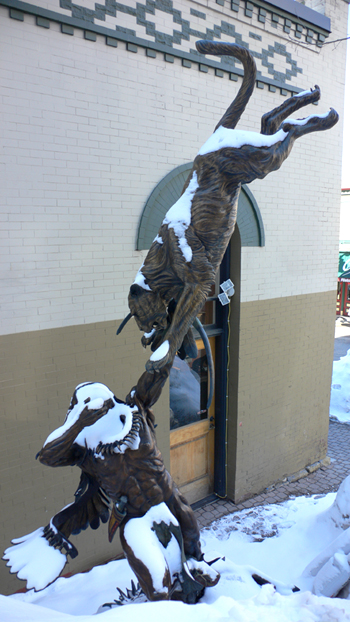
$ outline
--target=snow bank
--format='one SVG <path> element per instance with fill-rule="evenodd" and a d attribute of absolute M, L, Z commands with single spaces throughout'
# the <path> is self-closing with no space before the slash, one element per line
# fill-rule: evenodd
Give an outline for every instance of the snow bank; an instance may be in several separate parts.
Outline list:
<path fill-rule="evenodd" d="M 333 372 L 331 389 L 330 410 L 330 416 L 335 418 L 341 422 L 350 422 L 350 349 L 345 357 L 341 357 L 339 361 L 334 361 L 333 366 Z"/>
<path fill-rule="evenodd" d="M 206 560 L 222 557 L 212 567 L 222 575 L 219 584 L 206 590 L 205 595 L 197 605 L 185 605 L 179 602 L 165 602 L 137 604 L 114 608 L 101 613 L 104 621 L 129 622 L 137 615 L 144 622 L 164 619 L 168 622 L 215 622 L 220 621 L 253 622 L 350 622 L 350 601 L 317 596 L 311 593 L 315 576 L 305 576 L 302 571 L 325 549 L 330 546 L 331 556 L 335 539 L 348 533 L 337 525 L 331 517 L 336 494 L 331 493 L 323 497 L 298 497 L 282 504 L 257 507 L 227 516 L 203 531 L 201 537 Z M 102 604 L 118 598 L 117 586 L 125 590 L 135 578 L 126 561 L 122 560 L 94 568 L 87 573 L 59 579 L 41 592 L 30 592 L 9 597 L 0 597 L 1 622 L 15 622 L 25 620 L 29 622 L 71 622 L 78 616 L 80 622 L 96 622 L 95 613 Z M 254 572 L 265 578 L 271 578 L 277 589 L 270 585 L 260 586 L 251 578 Z M 347 483 L 337 502 L 340 509 L 347 502 Z M 336 554 L 337 565 L 347 571 L 345 559 Z M 297 585 L 302 591 L 291 594 L 292 585 Z M 326 565 L 330 558 L 324 557 Z"/>
<path fill-rule="evenodd" d="M 338 491 L 334 502 L 329 511 L 330 516 L 336 525 L 342 529 L 346 529 L 350 527 L 350 475 L 343 480 L 340 486 Z"/>
<path fill-rule="evenodd" d="M 317 622 L 350 622 L 350 602 L 342 600 L 315 596 L 308 592 L 282 596 L 274 591 L 272 586 L 267 585 L 262 587 L 258 596 L 245 601 L 235 601 L 228 596 L 221 596 L 212 604 L 202 603 L 192 606 L 177 602 L 159 602 L 125 606 L 111 609 L 101 614 L 104 622 L 130 622 L 136 615 L 144 622 L 153 622 L 157 620 L 166 620 L 166 622 L 215 622 Z M 34 605 L 29 605 L 0 595 L 0 609 L 2 616 L 2 622 L 47 622 L 48 618 L 47 609 Z M 72 615 L 50 611 L 49 618 L 51 622 L 72 622 L 78 618 Z M 96 615 L 78 615 L 79 622 L 96 622 Z"/>

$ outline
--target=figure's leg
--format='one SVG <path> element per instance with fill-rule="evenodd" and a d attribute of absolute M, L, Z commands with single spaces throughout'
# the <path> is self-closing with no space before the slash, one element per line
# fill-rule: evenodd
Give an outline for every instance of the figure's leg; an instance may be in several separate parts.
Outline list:
<path fill-rule="evenodd" d="M 193 510 L 173 483 L 173 493 L 171 497 L 167 502 L 167 506 L 177 519 L 181 528 L 183 542 L 184 554 L 187 560 L 185 566 L 194 580 L 201 585 L 205 587 L 211 587 L 217 584 L 220 578 L 220 574 L 205 561 L 201 548 L 199 531 L 197 522 Z"/>
<path fill-rule="evenodd" d="M 242 184 L 251 182 L 256 179 L 262 179 L 270 173 L 279 169 L 289 154 L 296 139 L 311 132 L 321 131 L 329 129 L 337 123 L 339 117 L 335 110 L 331 109 L 326 115 L 315 115 L 306 119 L 300 120 L 289 120 L 282 124 L 280 129 L 285 131 L 284 139 L 282 133 L 279 141 L 268 147 L 261 147 L 257 148 L 251 145 L 245 145 L 234 151 L 230 162 L 228 158 L 227 171 L 228 175 L 239 177 Z"/>
<path fill-rule="evenodd" d="M 187 564 L 183 550 L 183 542 L 181 530 L 177 521 L 164 502 L 149 509 L 145 516 L 131 519 L 121 526 L 120 535 L 122 546 L 130 566 L 137 576 L 140 585 L 149 600 L 180 600 L 189 604 L 197 602 L 204 592 L 205 585 L 203 581 L 199 582 L 195 579 Z M 201 577 L 205 576 L 201 569 L 193 568 L 193 572 Z"/>
<path fill-rule="evenodd" d="M 327 130 L 333 127 L 339 121 L 339 115 L 332 107 L 326 115 L 312 115 L 306 119 L 294 120 L 289 120 L 281 124 L 281 129 L 293 136 L 294 140 L 309 133 Z"/>
<path fill-rule="evenodd" d="M 319 86 L 315 84 L 315 88 L 305 92 L 301 95 L 292 96 L 281 104 L 280 106 L 262 116 L 261 121 L 261 134 L 270 135 L 275 133 L 279 129 L 281 124 L 287 117 L 306 105 L 314 103 L 319 100 L 321 95 Z"/>
<path fill-rule="evenodd" d="M 184 552 L 187 557 L 193 557 L 198 560 L 202 560 L 203 556 L 200 543 L 200 538 L 198 525 L 193 511 L 191 507 L 183 496 L 178 490 L 173 482 L 173 493 L 170 498 L 166 503 L 172 514 L 174 514 L 180 525 L 184 544 Z M 171 478 L 169 474 L 169 481 Z"/>
<path fill-rule="evenodd" d="M 124 553 L 130 566 L 134 572 L 144 593 L 150 601 L 165 600 L 169 600 L 172 583 L 168 565 L 160 549 L 158 540 L 154 532 L 146 524 L 147 538 L 143 538 L 143 530 L 138 528 L 142 518 L 131 519 L 120 527 L 120 539 Z M 135 529 L 133 525 L 138 525 Z M 137 538 L 137 531 L 139 534 Z"/>

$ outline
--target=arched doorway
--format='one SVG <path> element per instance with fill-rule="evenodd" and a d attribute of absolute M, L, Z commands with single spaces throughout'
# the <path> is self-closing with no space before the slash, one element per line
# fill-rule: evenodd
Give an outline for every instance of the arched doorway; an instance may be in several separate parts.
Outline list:
<path fill-rule="evenodd" d="M 226 439 L 228 371 L 230 367 L 230 390 L 235 392 L 230 401 L 230 416 L 234 417 L 237 410 L 240 299 L 241 246 L 264 246 L 265 241 L 263 223 L 258 206 L 250 190 L 244 185 L 240 195 L 236 228 L 222 262 L 214 287 L 200 317 L 210 341 L 215 365 L 215 395 L 210 411 L 205 410 L 208 391 L 208 368 L 203 344 L 197 335 L 198 356 L 194 359 L 182 361 L 176 357 L 170 377 L 170 470 L 175 481 L 189 502 L 193 503 L 214 493 L 225 497 L 226 487 Z M 137 250 L 146 250 L 151 246 L 166 212 L 179 198 L 193 163 L 187 163 L 178 167 L 165 176 L 154 189 L 146 202 L 140 221 L 137 237 Z M 236 291 L 229 304 L 222 306 L 218 298 L 221 283 L 231 278 Z"/>

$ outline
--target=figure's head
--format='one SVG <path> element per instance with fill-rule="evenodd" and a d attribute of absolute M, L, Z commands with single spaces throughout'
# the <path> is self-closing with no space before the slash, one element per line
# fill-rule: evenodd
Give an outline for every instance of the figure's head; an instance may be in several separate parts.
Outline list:
<path fill-rule="evenodd" d="M 114 451 L 123 453 L 127 447 L 134 449 L 135 433 L 140 428 L 137 422 L 139 414 L 137 408 L 128 405 L 114 395 L 106 385 L 96 382 L 87 382 L 77 386 L 73 394 L 64 424 L 56 430 L 51 433 L 44 444 L 44 446 L 61 436 L 79 420 L 84 426 L 80 433 L 76 436 L 74 443 L 88 449 L 94 449 L 102 447 L 111 447 Z M 95 420 L 91 422 L 91 417 Z M 95 415 L 99 416 L 96 420 Z"/>
<path fill-rule="evenodd" d="M 152 344 L 152 350 L 158 347 L 170 323 L 167 305 L 160 295 L 150 290 L 146 290 L 137 284 L 133 284 L 130 289 L 128 299 L 130 311 L 118 329 L 117 334 L 119 334 L 129 320 L 130 320 L 133 316 L 139 328 L 144 334 L 142 338 L 142 344 L 145 346 Z"/>
<path fill-rule="evenodd" d="M 133 284 L 130 289 L 128 300 L 131 315 L 133 316 L 140 330 L 148 334 L 154 330 L 165 329 L 167 328 L 167 308 L 160 296 L 152 291 L 146 290 L 137 284 Z"/>

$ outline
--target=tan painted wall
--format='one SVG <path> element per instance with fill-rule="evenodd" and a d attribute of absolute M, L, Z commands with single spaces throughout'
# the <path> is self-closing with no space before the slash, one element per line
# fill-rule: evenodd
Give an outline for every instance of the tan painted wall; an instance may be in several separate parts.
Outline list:
<path fill-rule="evenodd" d="M 110 387 L 120 399 L 124 399 L 143 371 L 147 356 L 140 344 L 140 333 L 131 322 L 117 338 L 115 334 L 119 322 L 107 322 L 4 336 L 0 340 L 0 387 L 0 424 L 2 432 L 0 436 L 0 553 L 8 547 L 12 538 L 20 537 L 48 523 L 51 517 L 74 499 L 73 495 L 79 482 L 80 470 L 68 467 L 54 469 L 43 466 L 35 460 L 35 456 L 51 431 L 62 425 L 75 385 L 87 381 L 100 381 Z M 120 552 L 118 536 L 112 544 L 108 543 L 106 526 L 102 525 L 96 532 L 90 529 L 84 533 L 72 538 L 80 555 L 66 566 L 65 572 L 85 570 L 95 564 L 111 558 Z M 167 466 L 169 465 L 169 396 L 167 386 L 154 410 L 157 418 L 157 440 Z M 2 593 L 9 593 L 22 588 L 25 584 L 9 574 L 4 562 L 0 563 L 0 589 Z"/>
<path fill-rule="evenodd" d="M 326 456 L 329 416 L 330 381 L 332 370 L 335 306 L 336 292 L 329 292 L 245 303 L 241 304 L 241 314 L 239 344 L 238 403 L 236 411 L 233 387 L 236 370 L 233 365 L 230 372 L 228 422 L 228 495 L 236 501 L 250 497 L 272 483 Z"/>

